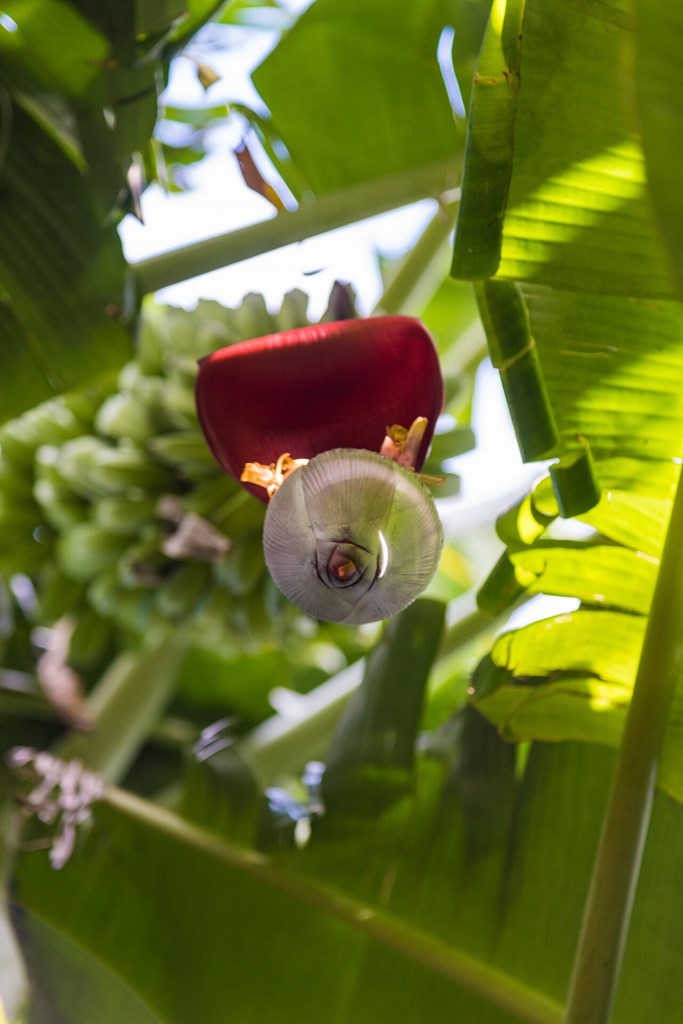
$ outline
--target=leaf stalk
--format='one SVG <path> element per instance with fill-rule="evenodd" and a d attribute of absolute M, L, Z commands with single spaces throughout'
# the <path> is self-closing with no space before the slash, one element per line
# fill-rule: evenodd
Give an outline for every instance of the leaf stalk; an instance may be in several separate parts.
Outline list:
<path fill-rule="evenodd" d="M 149 293 L 267 252 L 425 198 L 437 198 L 455 184 L 460 172 L 459 164 L 453 160 L 433 164 L 390 177 L 364 183 L 301 205 L 296 211 L 285 213 L 254 225 L 169 251 L 133 264 L 131 270 L 136 289 L 139 294 Z"/>
<path fill-rule="evenodd" d="M 345 706 L 363 680 L 366 664 L 365 659 L 360 659 L 306 695 L 297 695 L 295 716 L 291 718 L 278 714 L 266 720 L 249 733 L 241 742 L 240 749 L 262 786 L 272 785 L 286 773 L 299 771 L 304 761 L 324 756 Z M 498 617 L 488 616 L 477 610 L 474 592 L 467 592 L 451 605 L 447 624 L 435 664 L 471 643 L 484 634 L 492 633 L 506 621 L 513 609 L 509 609 Z"/>
<path fill-rule="evenodd" d="M 374 311 L 375 315 L 388 314 L 392 315 L 410 313 L 412 309 L 426 305 L 419 299 L 424 294 L 428 300 L 447 274 L 451 245 L 450 241 L 459 204 L 459 189 L 458 200 L 440 201 L 434 215 L 415 244 L 403 258 L 380 298 Z"/>
<path fill-rule="evenodd" d="M 681 664 L 683 649 L 683 476 L 679 478 L 643 646 L 591 880 L 568 996 L 564 1024 L 607 1024 L 611 1016 L 654 797 L 659 757 Z"/>

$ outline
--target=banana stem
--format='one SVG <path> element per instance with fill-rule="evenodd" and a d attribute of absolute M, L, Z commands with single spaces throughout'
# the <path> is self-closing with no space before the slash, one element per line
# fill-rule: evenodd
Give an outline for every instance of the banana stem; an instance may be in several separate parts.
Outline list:
<path fill-rule="evenodd" d="M 240 752 L 248 762 L 254 774 L 264 786 L 270 785 L 281 776 L 300 768 L 303 762 L 323 755 L 347 701 L 361 683 L 365 668 L 365 659 L 360 659 L 306 695 L 296 697 L 294 716 L 275 715 L 263 722 L 244 738 L 240 746 Z"/>
<path fill-rule="evenodd" d="M 460 172 L 459 164 L 452 159 L 398 175 L 362 184 L 302 205 L 294 212 L 280 214 L 270 220 L 167 252 L 132 264 L 131 270 L 138 293 L 145 294 L 275 249 L 426 198 L 437 198 L 453 185 Z"/>
<path fill-rule="evenodd" d="M 659 755 L 668 719 L 683 654 L 683 480 L 681 476 L 677 488 L 639 665 L 594 867 L 569 991 L 564 1024 L 606 1024 L 610 1020 L 654 796 Z"/>
<path fill-rule="evenodd" d="M 437 211 L 414 246 L 404 257 L 373 311 L 375 315 L 407 313 L 413 309 L 419 309 L 424 303 L 420 302 L 420 296 L 425 292 L 427 299 L 447 274 L 450 255 L 450 237 L 454 227 L 460 197 L 458 189 L 458 199 L 446 202 L 440 201 Z"/>
<path fill-rule="evenodd" d="M 70 733 L 53 752 L 63 758 L 79 758 L 86 768 L 101 775 L 109 783 L 117 783 L 122 779 L 159 720 L 162 712 L 172 695 L 176 672 L 184 652 L 183 645 L 163 634 L 147 649 L 140 652 L 127 652 L 120 655 L 102 677 L 87 699 L 97 724 L 91 733 Z"/>
<path fill-rule="evenodd" d="M 365 670 L 365 660 L 361 659 L 306 695 L 295 695 L 292 717 L 275 715 L 258 726 L 241 741 L 240 751 L 247 759 L 252 770 L 263 786 L 271 785 L 282 776 L 300 769 L 302 762 L 324 756 L 345 706 L 362 681 Z M 473 592 L 468 592 L 456 601 L 456 610 L 449 615 L 450 622 L 445 632 L 435 664 L 472 642 L 486 632 L 494 632 L 514 610 L 510 609 L 498 617 L 487 616 L 477 610 Z"/>

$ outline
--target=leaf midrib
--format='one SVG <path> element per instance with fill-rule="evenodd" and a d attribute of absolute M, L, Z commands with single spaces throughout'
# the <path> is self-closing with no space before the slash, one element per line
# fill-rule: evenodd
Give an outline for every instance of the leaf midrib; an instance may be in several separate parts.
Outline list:
<path fill-rule="evenodd" d="M 431 937 L 391 915 L 352 898 L 332 888 L 281 869 L 268 857 L 255 851 L 232 844 L 170 811 L 124 790 L 113 787 L 107 790 L 105 802 L 119 814 L 152 828 L 208 857 L 220 861 L 330 918 L 337 920 L 477 995 L 528 1024 L 561 1024 L 564 1009 L 558 1002 L 462 950 Z"/>

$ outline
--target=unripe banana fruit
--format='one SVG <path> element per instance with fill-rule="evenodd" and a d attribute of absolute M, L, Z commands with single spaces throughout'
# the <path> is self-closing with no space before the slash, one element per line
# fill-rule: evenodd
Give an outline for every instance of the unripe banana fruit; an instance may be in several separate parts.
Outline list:
<path fill-rule="evenodd" d="M 261 295 L 249 294 L 237 310 L 202 300 L 192 312 L 146 302 L 138 329 L 136 358 L 123 366 L 114 384 L 52 399 L 0 428 L 0 572 L 8 581 L 15 573 L 30 573 L 36 592 L 35 623 L 48 626 L 67 615 L 74 621 L 70 659 L 76 668 L 88 671 L 137 633 L 141 638 L 152 626 L 184 631 L 190 642 L 231 654 L 280 643 L 286 623 L 301 617 L 297 611 L 274 601 L 260 546 L 264 508 L 216 466 L 197 423 L 194 390 L 198 359 L 227 344 L 306 324 L 307 297 L 300 291 L 286 296 L 279 312 L 271 313 Z M 191 516 L 206 520 L 210 546 L 173 542 Z"/>

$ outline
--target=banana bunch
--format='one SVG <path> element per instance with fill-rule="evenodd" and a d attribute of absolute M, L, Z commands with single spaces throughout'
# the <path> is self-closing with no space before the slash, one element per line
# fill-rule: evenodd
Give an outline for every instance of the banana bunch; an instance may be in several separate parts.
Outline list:
<path fill-rule="evenodd" d="M 227 344 L 307 324 L 307 297 L 299 291 L 287 294 L 278 313 L 270 314 L 261 295 L 251 294 L 234 310 L 204 300 L 191 312 L 148 302 L 142 311 L 135 359 L 123 367 L 116 382 L 50 400 L 0 428 L 0 576 L 29 575 L 36 593 L 35 621 L 46 626 L 68 615 L 74 624 L 68 661 L 80 670 L 94 667 L 117 645 L 159 627 L 185 631 L 188 641 L 230 654 L 279 643 L 283 632 L 299 614 L 282 600 L 265 569 L 261 545 L 261 529 L 265 509 L 216 466 L 200 431 L 195 411 L 194 384 L 198 358 Z"/>

